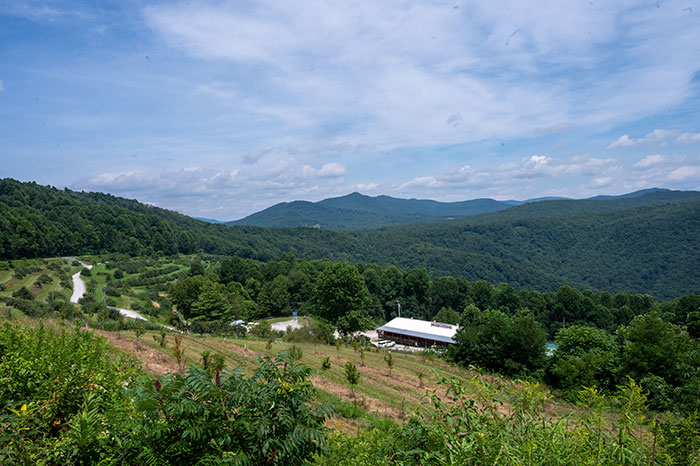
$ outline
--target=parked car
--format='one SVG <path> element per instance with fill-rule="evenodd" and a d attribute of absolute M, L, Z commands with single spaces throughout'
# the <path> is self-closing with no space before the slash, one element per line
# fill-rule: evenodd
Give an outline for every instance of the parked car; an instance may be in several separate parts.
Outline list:
<path fill-rule="evenodd" d="M 390 340 L 381 340 L 379 341 L 371 342 L 372 345 L 378 348 L 391 347 L 395 346 L 395 342 Z"/>

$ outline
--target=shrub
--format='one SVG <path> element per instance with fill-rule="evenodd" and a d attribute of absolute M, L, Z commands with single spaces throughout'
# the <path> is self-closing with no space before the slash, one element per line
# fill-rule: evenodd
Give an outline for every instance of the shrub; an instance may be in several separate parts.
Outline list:
<path fill-rule="evenodd" d="M 25 300 L 32 300 L 35 298 L 34 297 L 29 290 L 25 287 L 20 287 L 12 293 L 12 297 Z"/>
<path fill-rule="evenodd" d="M 290 357 L 293 361 L 297 361 L 301 360 L 303 356 L 303 352 L 301 348 L 297 347 L 296 345 L 292 345 L 292 346 L 289 350 Z"/>
<path fill-rule="evenodd" d="M 259 359 L 259 366 L 254 375 L 246 380 L 238 370 L 225 372 L 213 380 L 203 371 L 191 367 L 184 377 L 178 374 L 141 386 L 133 394 L 138 409 L 133 434 L 125 444 L 125 461 L 130 464 L 205 464 L 231 462 L 239 464 L 299 465 L 308 462 L 314 454 L 323 452 L 323 441 L 327 429 L 322 425 L 330 413 L 330 407 L 311 404 L 315 391 L 308 379 L 311 375 L 311 369 L 292 363 L 288 354 L 276 358 L 264 357 Z"/>
<path fill-rule="evenodd" d="M 45 308 L 36 302 L 31 300 L 22 299 L 16 298 L 12 298 L 8 301 L 8 305 L 13 307 L 19 310 L 29 317 L 42 317 L 46 313 Z"/>
<path fill-rule="evenodd" d="M 64 430 L 76 433 L 75 427 L 80 423 L 76 417 L 85 405 L 85 400 L 90 397 L 96 401 L 88 408 L 97 413 L 103 413 L 118 406 L 127 399 L 122 397 L 120 388 L 134 380 L 137 368 L 131 360 L 116 358 L 106 350 L 104 339 L 80 330 L 54 332 L 46 330 L 41 324 L 38 329 L 29 329 L 6 323 L 0 330 L 0 424 L 0 464 L 33 464 L 44 463 L 49 447 Z M 54 460 L 53 464 L 77 464 L 76 457 L 67 446 L 72 442 L 63 438 L 66 449 L 57 453 L 61 458 Z"/>
<path fill-rule="evenodd" d="M 117 297 L 121 296 L 121 294 L 117 288 L 109 285 L 105 287 L 105 294 L 108 296 Z"/>
<path fill-rule="evenodd" d="M 325 357 L 322 362 L 321 368 L 325 371 L 331 368 L 331 364 L 330 357 Z"/>

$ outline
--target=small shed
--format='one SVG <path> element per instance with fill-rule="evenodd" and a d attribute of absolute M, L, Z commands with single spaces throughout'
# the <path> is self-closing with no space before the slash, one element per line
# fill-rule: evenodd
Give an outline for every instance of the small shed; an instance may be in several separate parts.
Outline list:
<path fill-rule="evenodd" d="M 379 338 L 391 340 L 404 345 L 420 347 L 429 347 L 434 345 L 443 346 L 457 344 L 454 338 L 459 326 L 438 322 L 434 322 L 408 318 L 397 317 L 386 324 L 376 329 Z"/>

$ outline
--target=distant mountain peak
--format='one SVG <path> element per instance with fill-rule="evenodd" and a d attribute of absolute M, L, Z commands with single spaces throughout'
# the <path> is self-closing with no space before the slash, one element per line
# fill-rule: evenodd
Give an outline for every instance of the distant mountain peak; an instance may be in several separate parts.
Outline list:
<path fill-rule="evenodd" d="M 560 211 L 565 212 L 570 208 L 578 212 L 583 208 L 580 203 L 584 201 L 606 201 L 641 198 L 671 191 L 663 188 L 651 188 L 620 195 L 605 195 L 579 200 L 556 196 L 534 198 L 521 201 L 512 200 L 498 201 L 488 198 L 481 198 L 456 202 L 442 202 L 433 200 L 412 198 L 408 199 L 392 197 L 387 195 L 369 196 L 356 191 L 342 196 L 327 198 L 316 202 L 304 201 L 294 201 L 280 203 L 236 221 L 226 223 L 229 225 L 247 225 L 269 227 L 313 226 L 333 230 L 347 230 L 370 229 L 402 224 L 428 223 L 449 220 L 501 211 L 522 205 L 557 202 L 570 202 L 579 203 L 557 207 Z M 545 207 L 536 209 L 541 212 L 550 209 Z"/>

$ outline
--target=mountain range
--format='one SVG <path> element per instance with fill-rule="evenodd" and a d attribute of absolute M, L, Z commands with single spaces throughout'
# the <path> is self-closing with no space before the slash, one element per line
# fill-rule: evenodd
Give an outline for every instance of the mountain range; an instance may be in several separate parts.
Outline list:
<path fill-rule="evenodd" d="M 476 199 L 457 202 L 441 202 L 433 200 L 395 198 L 384 195 L 373 197 L 355 192 L 344 196 L 325 199 L 317 202 L 297 201 L 279 203 L 241 219 L 224 223 L 230 226 L 292 227 L 303 226 L 337 230 L 353 230 L 377 228 L 401 224 L 428 223 L 505 210 L 518 205 L 554 200 L 573 200 L 561 197 L 545 197 L 520 201 L 511 200 L 499 201 L 488 198 Z M 653 192 L 668 191 L 658 188 L 654 188 L 616 196 L 597 196 L 588 200 L 608 200 L 634 198 Z"/>

